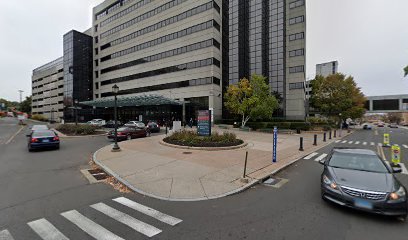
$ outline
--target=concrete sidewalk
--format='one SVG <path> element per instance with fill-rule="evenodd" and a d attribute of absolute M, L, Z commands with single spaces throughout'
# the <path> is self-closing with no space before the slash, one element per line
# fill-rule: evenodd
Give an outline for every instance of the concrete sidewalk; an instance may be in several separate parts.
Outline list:
<path fill-rule="evenodd" d="M 266 177 L 297 160 L 303 156 L 331 143 L 337 139 L 328 140 L 322 143 L 323 134 L 318 135 L 318 146 L 313 146 L 313 134 L 307 133 L 299 135 L 278 134 L 277 163 L 272 163 L 272 134 L 253 132 L 245 132 L 233 130 L 228 131 L 237 133 L 237 137 L 249 143 L 246 148 L 232 150 L 212 151 L 181 149 L 164 146 L 158 143 L 164 136 L 157 136 L 120 142 L 121 152 L 111 152 L 111 144 L 97 151 L 94 155 L 94 162 L 133 190 L 142 194 L 161 199 L 180 201 L 191 201 L 217 198 L 229 195 L 243 190 L 253 185 Z M 247 177 L 248 183 L 242 181 L 246 150 L 248 152 Z M 299 151 L 299 136 L 304 137 L 304 151 Z M 227 131 L 215 128 L 216 131 Z"/>

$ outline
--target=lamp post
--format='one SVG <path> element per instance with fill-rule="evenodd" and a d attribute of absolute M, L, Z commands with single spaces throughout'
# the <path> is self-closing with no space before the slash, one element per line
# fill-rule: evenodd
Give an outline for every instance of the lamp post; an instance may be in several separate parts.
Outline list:
<path fill-rule="evenodd" d="M 78 112 L 77 107 L 78 101 L 76 98 L 74 101 L 74 105 L 75 119 L 75 125 L 78 125 Z"/>
<path fill-rule="evenodd" d="M 54 108 L 51 108 L 51 112 L 50 121 L 51 125 L 54 121 L 54 117 L 53 112 L 54 114 Z"/>
<path fill-rule="evenodd" d="M 339 130 L 340 128 L 339 133 L 339 137 L 341 137 L 342 131 L 342 116 L 341 118 L 342 114 L 340 113 L 339 112 L 339 116 L 340 122 L 339 120 L 340 124 L 339 128 L 340 126 Z"/>
<path fill-rule="evenodd" d="M 113 147 L 111 151 L 114 152 L 120 151 L 120 147 L 118 146 L 117 139 L 117 93 L 119 92 L 119 88 L 116 84 L 112 87 L 112 91 L 114 94 L 114 120 L 115 130 L 114 135 L 115 133 L 114 143 Z"/>

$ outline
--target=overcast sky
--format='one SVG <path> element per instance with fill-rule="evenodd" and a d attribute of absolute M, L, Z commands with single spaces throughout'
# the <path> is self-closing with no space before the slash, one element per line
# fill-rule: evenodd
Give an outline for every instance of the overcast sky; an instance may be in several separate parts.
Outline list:
<path fill-rule="evenodd" d="M 339 60 L 339 71 L 353 76 L 366 95 L 401 94 L 408 94 L 408 77 L 404 79 L 402 69 L 408 62 L 408 13 L 408 0 L 307 0 L 307 78 L 312 79 L 315 73 L 315 64 L 335 60 Z M 24 96 L 31 94 L 31 75 L 33 69 L 62 56 L 62 35 L 73 29 L 83 31 L 91 27 L 92 7 L 104 0 L 32 0 L 12 1 L 0 0 L 0 98 L 5 98 L 9 100 L 19 100 L 18 89 L 24 90 Z"/>

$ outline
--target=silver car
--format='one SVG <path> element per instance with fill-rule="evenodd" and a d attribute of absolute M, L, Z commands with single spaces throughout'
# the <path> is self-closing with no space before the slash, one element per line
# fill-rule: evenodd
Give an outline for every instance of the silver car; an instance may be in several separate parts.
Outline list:
<path fill-rule="evenodd" d="M 146 127 L 144 123 L 139 121 L 131 121 L 127 122 L 124 126 L 129 127 L 141 128 L 145 128 Z"/>

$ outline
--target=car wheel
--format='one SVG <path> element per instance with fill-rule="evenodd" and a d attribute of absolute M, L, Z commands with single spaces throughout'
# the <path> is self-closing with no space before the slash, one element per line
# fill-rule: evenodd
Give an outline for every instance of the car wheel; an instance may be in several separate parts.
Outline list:
<path fill-rule="evenodd" d="M 131 140 L 132 139 L 131 135 L 127 135 L 127 140 Z"/>

